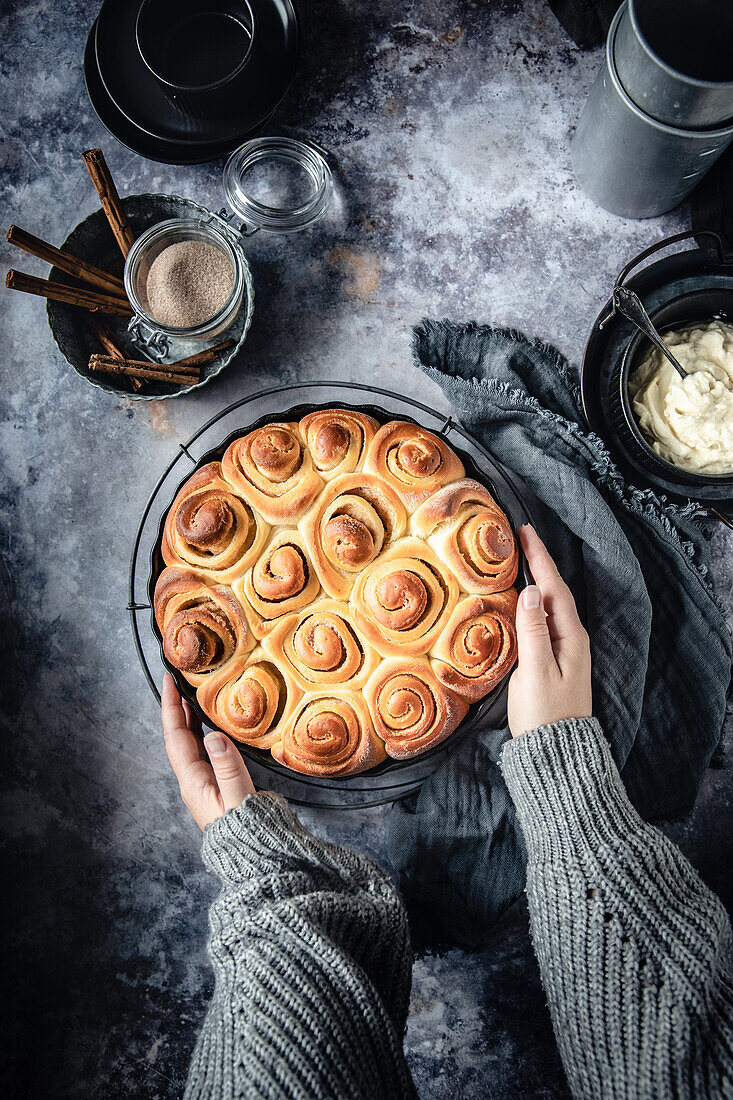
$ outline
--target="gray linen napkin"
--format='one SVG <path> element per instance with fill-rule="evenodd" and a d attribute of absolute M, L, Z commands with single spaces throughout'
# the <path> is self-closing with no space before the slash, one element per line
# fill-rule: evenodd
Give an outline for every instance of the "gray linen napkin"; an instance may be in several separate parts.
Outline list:
<path fill-rule="evenodd" d="M 602 723 L 631 800 L 646 819 L 676 816 L 691 810 L 703 774 L 720 739 L 731 672 L 732 645 L 723 610 L 706 579 L 706 543 L 694 507 L 672 508 L 651 493 L 626 485 L 599 437 L 585 429 L 578 387 L 565 360 L 555 348 L 508 330 L 425 320 L 415 328 L 413 349 L 417 365 L 444 390 L 464 427 L 526 482 L 527 500 L 539 530 L 574 593 L 592 644 L 594 711 Z M 390 818 L 389 853 L 413 913 L 439 936 L 471 946 L 482 945 L 492 924 L 524 888 L 525 853 L 514 810 L 496 762 L 507 731 L 472 733 L 447 759 L 412 800 L 396 805 Z"/>

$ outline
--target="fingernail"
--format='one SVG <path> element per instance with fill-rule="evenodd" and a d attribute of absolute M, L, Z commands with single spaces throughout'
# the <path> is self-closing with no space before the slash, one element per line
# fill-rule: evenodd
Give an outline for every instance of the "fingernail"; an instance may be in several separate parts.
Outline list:
<path fill-rule="evenodd" d="M 227 744 L 224 738 L 220 735 L 216 733 L 211 733 L 205 737 L 204 742 L 207 752 L 211 756 L 223 755 L 227 749 Z"/>
<path fill-rule="evenodd" d="M 538 608 L 541 602 L 541 593 L 539 587 L 535 585 L 529 585 L 522 591 L 522 601 L 525 609 L 530 610 Z"/>

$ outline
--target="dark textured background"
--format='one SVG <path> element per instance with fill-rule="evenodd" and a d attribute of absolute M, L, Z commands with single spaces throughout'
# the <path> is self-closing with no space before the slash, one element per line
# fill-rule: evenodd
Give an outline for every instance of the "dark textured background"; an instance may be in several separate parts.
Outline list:
<path fill-rule="evenodd" d="M 575 187 L 568 161 L 568 140 L 601 57 L 576 51 L 541 0 L 522 2 L 321 0 L 302 6 L 306 44 L 298 78 L 270 128 L 313 137 L 332 150 L 339 164 L 338 200 L 326 221 L 311 231 L 279 240 L 261 233 L 247 244 L 258 296 L 250 339 L 236 363 L 199 395 L 167 403 L 134 405 L 86 386 L 52 345 L 41 301 L 2 292 L 1 427 L 3 545 L 3 813 L 9 866 L 2 910 L 10 926 L 3 940 L 4 1096 L 173 1098 L 181 1093 L 188 1056 L 212 985 L 204 948 L 207 906 L 215 886 L 200 867 L 197 832 L 181 805 L 164 757 L 155 704 L 137 667 L 124 608 L 131 533 L 158 471 L 196 426 L 234 398 L 273 382 L 330 377 L 375 381 L 444 408 L 443 399 L 409 362 L 409 328 L 423 315 L 494 321 L 553 341 L 577 364 L 588 330 L 620 266 L 645 244 L 688 225 L 685 209 L 652 222 L 625 222 L 596 209 Z M 86 98 L 79 64 L 96 2 L 2 3 L 0 102 L 3 226 L 13 221 L 55 243 L 96 204 L 79 152 L 100 143 L 123 193 L 168 190 L 219 208 L 221 164 L 181 169 L 147 162 L 121 147 L 98 123 Z M 420 1093 L 426 1098 L 567 1096 L 520 904 L 499 922 L 488 950 L 470 957 L 455 949 L 416 960 L 407 1051 Z M 729 764 L 707 775 L 695 814 L 671 830 L 707 880 L 731 904 L 732 776 Z M 318 831 L 383 857 L 386 810 L 303 815 Z M 713 537 L 714 576 L 723 599 L 731 600 L 731 539 L 718 530 Z M 44 266 L 3 248 L 5 262 L 42 275 Z"/>

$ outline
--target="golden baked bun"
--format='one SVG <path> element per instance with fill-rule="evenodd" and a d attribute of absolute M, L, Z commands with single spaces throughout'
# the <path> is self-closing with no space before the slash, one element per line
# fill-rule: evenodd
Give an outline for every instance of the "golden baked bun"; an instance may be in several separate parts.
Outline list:
<path fill-rule="evenodd" d="M 355 690 L 360 689 L 380 662 L 380 655 L 359 635 L 349 605 L 330 599 L 322 599 L 297 613 L 280 618 L 262 640 L 262 646 L 277 666 L 288 672 L 303 691 L 311 691 L 333 685 L 343 686 Z"/>
<path fill-rule="evenodd" d="M 282 728 L 290 717 L 301 693 L 286 672 L 270 661 L 263 649 L 257 648 L 249 654 L 232 659 L 197 689 L 197 700 L 202 709 L 215 725 L 238 741 L 262 749 L 269 749 L 280 739 Z"/>
<path fill-rule="evenodd" d="M 396 759 L 407 759 L 418 755 L 440 743 L 453 733 L 468 711 L 468 704 L 443 686 L 436 678 L 426 658 L 394 658 L 383 661 L 370 678 L 364 690 L 364 695 L 374 722 L 376 732 L 384 740 L 387 754 Z"/>
<path fill-rule="evenodd" d="M 359 773 L 375 766 L 386 758 L 384 744 L 376 735 L 367 705 L 361 693 L 345 688 L 331 687 L 322 692 L 305 694 L 299 701 L 284 728 L 281 740 L 272 746 L 271 753 L 277 761 L 298 772 L 320 776 L 344 776 Z"/>
<path fill-rule="evenodd" d="M 281 616 L 297 610 L 313 602 L 321 589 L 301 532 L 284 528 L 276 531 L 250 570 L 241 578 L 234 582 L 234 592 L 242 602 L 255 637 L 262 638 L 270 628 L 272 622 Z"/>
<path fill-rule="evenodd" d="M 378 422 L 366 414 L 345 409 L 317 410 L 305 416 L 299 425 L 305 444 L 310 452 L 315 468 L 321 477 L 326 480 L 361 469 L 367 448 L 379 427 Z"/>
<path fill-rule="evenodd" d="M 456 580 L 427 544 L 415 538 L 402 538 L 384 551 L 374 563 L 360 574 L 352 591 L 350 601 L 356 622 L 363 636 L 384 656 L 417 656 L 425 654 L 432 648 L 448 620 L 459 594 Z"/>
<path fill-rule="evenodd" d="M 197 470 L 179 491 L 167 515 L 161 549 L 165 564 L 194 568 L 212 584 L 227 584 L 243 574 L 259 553 L 267 537 L 269 526 L 233 488 L 223 477 L 221 463 L 211 462 Z"/>
<path fill-rule="evenodd" d="M 398 495 L 382 480 L 372 475 L 357 473 L 335 478 L 328 484 L 299 525 L 310 551 L 314 565 L 323 588 L 332 598 L 346 600 L 358 574 L 378 557 L 387 546 L 404 532 L 407 521 L 406 511 Z"/>
<path fill-rule="evenodd" d="M 222 459 L 222 474 L 238 493 L 271 525 L 293 525 L 311 504 L 323 486 L 323 482 L 314 468 L 311 455 L 306 446 L 297 423 L 274 423 L 255 430 L 235 441 L 229 446 Z"/>
<path fill-rule="evenodd" d="M 254 645 L 243 609 L 229 588 L 222 586 L 211 587 L 195 572 L 174 566 L 165 568 L 159 576 L 154 593 L 154 614 L 162 636 L 164 654 L 168 662 L 182 673 L 189 683 L 197 687 L 213 673 L 236 657 L 245 653 Z"/>
<path fill-rule="evenodd" d="M 464 476 L 465 468 L 457 455 L 440 437 L 431 432 L 405 421 L 391 421 L 381 427 L 368 447 L 363 470 L 381 477 L 399 494 L 409 511 L 413 510 L 442 486 Z"/>
<path fill-rule="evenodd" d="M 284 767 L 313 776 L 350 776 L 370 769 L 388 758 L 411 759 L 450 737 L 473 703 L 487 695 L 509 672 L 517 655 L 515 620 L 519 550 L 510 523 L 486 487 L 465 476 L 464 464 L 442 437 L 403 420 L 380 425 L 370 416 L 345 409 L 324 409 L 305 415 L 301 421 L 267 424 L 232 442 L 221 461 L 204 464 L 180 489 L 165 519 L 161 548 L 166 564 L 155 587 L 154 610 L 166 661 L 196 688 L 198 704 L 213 724 L 242 743 L 267 751 Z"/>
<path fill-rule="evenodd" d="M 426 540 L 456 576 L 462 588 L 471 594 L 484 595 L 510 588 L 516 580 L 519 560 L 518 547 L 509 522 L 487 489 L 474 480 L 465 478 L 456 481 L 438 490 L 416 510 L 410 521 L 411 532 Z"/>
<path fill-rule="evenodd" d="M 469 596 L 459 601 L 431 653 L 433 670 L 441 683 L 472 703 L 484 697 L 508 674 L 517 659 L 517 644 L 516 619 L 517 593 L 514 588 L 485 597 Z"/>

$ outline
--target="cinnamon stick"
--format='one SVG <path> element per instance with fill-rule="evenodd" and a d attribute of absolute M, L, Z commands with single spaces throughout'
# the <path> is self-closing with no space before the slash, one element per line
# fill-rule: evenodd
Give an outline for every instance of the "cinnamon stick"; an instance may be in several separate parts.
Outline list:
<path fill-rule="evenodd" d="M 181 374 L 199 377 L 200 371 L 195 367 L 182 367 L 176 363 L 165 364 L 159 363 L 154 363 L 147 360 L 136 360 L 123 355 L 122 359 L 128 367 L 146 370 L 150 369 L 161 370 L 171 374 Z"/>
<path fill-rule="evenodd" d="M 144 364 L 140 361 L 120 360 L 114 356 L 93 354 L 89 360 L 89 370 L 98 371 L 135 377 L 140 379 L 162 381 L 182 385 L 193 385 L 200 380 L 198 374 L 187 374 L 172 372 L 164 365 Z"/>
<path fill-rule="evenodd" d="M 42 279 L 10 268 L 6 277 L 7 288 L 47 298 L 96 312 L 128 317 L 133 316 L 133 310 L 127 301 L 114 297 L 50 280 Z"/>
<path fill-rule="evenodd" d="M 97 339 L 108 355 L 114 356 L 119 359 L 126 359 L 125 353 L 118 342 L 111 328 L 104 322 L 93 316 L 88 318 L 86 323 L 88 328 Z"/>
<path fill-rule="evenodd" d="M 87 320 L 87 326 L 108 354 L 120 360 L 125 360 L 125 352 L 118 343 L 112 330 L 107 324 L 94 316 L 90 316 Z M 129 380 L 132 390 L 138 393 L 144 386 L 139 379 L 131 376 Z"/>
<path fill-rule="evenodd" d="M 235 341 L 230 339 L 219 344 L 167 365 L 170 368 L 174 367 L 181 368 L 198 367 L 209 363 L 213 361 L 224 351 L 234 346 Z"/>
<path fill-rule="evenodd" d="M 50 264 L 82 281 L 117 297 L 126 298 L 123 282 L 111 274 L 56 247 L 13 224 L 6 233 L 6 240 L 21 250 Z"/>
<path fill-rule="evenodd" d="M 110 226 L 124 258 L 126 258 L 135 239 L 134 235 L 123 209 L 120 198 L 101 149 L 97 148 L 85 151 L 82 155 Z"/>

